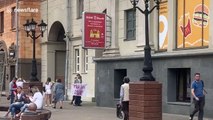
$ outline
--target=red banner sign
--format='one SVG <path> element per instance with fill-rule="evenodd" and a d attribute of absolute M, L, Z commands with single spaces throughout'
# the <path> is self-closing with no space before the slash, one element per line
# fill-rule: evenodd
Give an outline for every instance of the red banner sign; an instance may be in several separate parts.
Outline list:
<path fill-rule="evenodd" d="M 106 15 L 102 13 L 90 13 L 84 12 L 83 15 L 83 23 L 84 21 L 83 28 L 83 47 L 86 48 L 100 48 L 104 49 L 105 48 L 106 34 Z"/>

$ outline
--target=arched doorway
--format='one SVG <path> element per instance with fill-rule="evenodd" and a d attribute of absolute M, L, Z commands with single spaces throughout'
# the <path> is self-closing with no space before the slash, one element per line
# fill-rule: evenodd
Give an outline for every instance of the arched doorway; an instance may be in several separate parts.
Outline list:
<path fill-rule="evenodd" d="M 49 63 L 48 64 L 48 72 L 50 72 L 49 75 L 51 75 L 53 79 L 57 79 L 60 78 L 64 84 L 65 73 L 65 69 L 66 53 L 66 43 L 64 39 L 65 37 L 65 31 L 63 26 L 60 21 L 55 21 L 51 26 L 48 37 L 48 43 L 49 43 L 47 48 L 48 52 L 47 55 L 51 57 L 47 58 L 48 59 L 48 63 L 50 60 L 51 62 Z"/>

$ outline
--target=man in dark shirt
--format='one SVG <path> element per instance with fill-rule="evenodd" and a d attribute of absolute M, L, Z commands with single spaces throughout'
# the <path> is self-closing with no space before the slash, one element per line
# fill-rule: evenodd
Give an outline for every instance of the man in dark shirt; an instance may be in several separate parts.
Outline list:
<path fill-rule="evenodd" d="M 12 104 L 14 102 L 16 89 L 17 89 L 16 82 L 17 78 L 15 76 L 9 84 L 9 90 L 10 100 L 10 104 Z"/>
<path fill-rule="evenodd" d="M 191 89 L 191 93 L 193 97 L 195 108 L 191 114 L 190 113 L 190 117 L 189 120 L 193 120 L 194 115 L 199 111 L 198 118 L 198 120 L 203 120 L 203 118 L 204 110 L 203 110 L 205 102 L 204 88 L 204 84 L 202 80 L 200 80 L 200 73 L 195 73 L 195 79 L 192 83 Z"/>

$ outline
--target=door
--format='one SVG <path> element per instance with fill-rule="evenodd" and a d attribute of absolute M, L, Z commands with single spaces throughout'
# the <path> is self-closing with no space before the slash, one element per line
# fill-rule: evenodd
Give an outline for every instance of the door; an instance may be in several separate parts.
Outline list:
<path fill-rule="evenodd" d="M 66 52 L 64 51 L 56 51 L 55 60 L 55 78 L 58 79 L 60 78 L 61 79 L 63 84 L 64 84 L 65 72 L 65 66 L 66 56 Z"/>
<path fill-rule="evenodd" d="M 127 77 L 127 70 L 125 69 L 115 69 L 114 72 L 114 98 L 120 98 L 120 87 L 123 83 L 123 79 L 126 75 Z"/>

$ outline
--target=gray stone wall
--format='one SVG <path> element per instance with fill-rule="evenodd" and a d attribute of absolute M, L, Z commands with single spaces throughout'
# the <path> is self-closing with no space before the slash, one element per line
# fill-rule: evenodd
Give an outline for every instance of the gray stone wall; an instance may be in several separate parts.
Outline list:
<path fill-rule="evenodd" d="M 213 69 L 212 71 L 213 65 L 213 55 L 209 54 L 210 55 L 188 56 L 181 56 L 157 57 L 153 57 L 153 70 L 154 68 L 153 75 L 157 80 L 163 84 L 163 112 L 181 114 L 188 115 L 192 111 L 194 106 L 193 106 L 192 102 L 190 103 L 172 102 L 168 102 L 167 97 L 169 93 L 167 87 L 168 89 L 168 68 L 190 68 L 191 78 L 193 80 L 195 72 L 201 72 L 201 78 L 205 83 L 205 89 L 209 92 L 206 96 L 205 116 L 213 118 L 212 112 L 213 110 L 213 93 L 210 91 L 213 91 L 213 79 L 212 81 L 213 75 Z M 143 74 L 142 70 L 143 62 L 142 58 L 136 58 L 134 59 L 121 59 L 101 60 L 97 60 L 96 63 L 96 93 L 95 91 L 96 97 L 96 101 L 98 106 L 115 107 L 115 105 L 118 101 L 118 99 L 114 98 L 114 69 L 127 69 L 127 76 L 129 76 L 132 81 L 138 81 Z"/>

